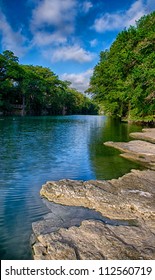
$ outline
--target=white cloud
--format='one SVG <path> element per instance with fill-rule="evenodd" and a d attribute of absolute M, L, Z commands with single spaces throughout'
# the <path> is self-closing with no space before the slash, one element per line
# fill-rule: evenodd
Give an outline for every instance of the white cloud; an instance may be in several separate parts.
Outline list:
<path fill-rule="evenodd" d="M 102 32 L 114 30 L 118 30 L 122 29 L 126 27 L 128 28 L 130 25 L 134 25 L 137 20 L 145 14 L 146 14 L 146 10 L 145 12 L 146 7 L 143 2 L 142 0 L 137 0 L 137 1 L 133 3 L 129 9 L 125 12 L 120 11 L 122 12 L 111 13 L 113 14 L 107 13 L 105 14 L 101 17 L 95 20 L 95 22 L 93 28 L 98 32 Z"/>
<path fill-rule="evenodd" d="M 94 39 L 90 41 L 90 46 L 93 47 L 97 46 L 98 42 L 97 39 Z"/>
<path fill-rule="evenodd" d="M 33 44 L 40 46 L 46 46 L 51 44 L 53 45 L 57 45 L 61 44 L 66 43 L 67 40 L 65 36 L 62 36 L 64 35 L 58 32 L 52 33 L 51 34 L 47 32 L 41 31 L 43 32 L 37 31 L 35 34 L 34 38 L 33 39 Z"/>
<path fill-rule="evenodd" d="M 126 24 L 128 28 L 131 25 L 135 25 L 135 22 L 139 19 L 145 14 L 146 14 L 145 7 L 146 9 L 145 5 L 144 5 L 142 0 L 139 0 L 135 2 L 130 8 L 127 12 L 126 15 Z"/>
<path fill-rule="evenodd" d="M 71 82 L 71 87 L 75 88 L 76 89 L 81 92 L 84 92 L 89 86 L 90 77 L 91 77 L 93 73 L 93 69 L 88 69 L 87 71 L 82 73 L 76 74 L 75 73 L 69 74 L 65 73 L 59 77 L 63 80 L 67 80 Z"/>
<path fill-rule="evenodd" d="M 44 26 L 44 24 L 48 25 L 61 26 L 63 27 L 64 23 L 70 22 L 71 23 L 73 21 L 75 12 L 76 1 L 74 0 L 41 0 L 43 1 L 39 1 L 39 3 L 37 7 L 33 10 L 33 13 L 31 25 L 32 29 L 36 29 L 39 27 Z"/>
<path fill-rule="evenodd" d="M 51 51 L 51 60 L 55 62 L 60 61 L 70 61 L 68 60 L 75 61 L 81 63 L 89 62 L 93 60 L 95 56 L 96 55 L 90 52 L 85 50 L 78 45 L 74 45 L 72 46 L 66 46 L 60 47 Z M 50 55 L 49 51 L 45 51 L 47 52 L 44 52 L 45 56 L 49 58 Z"/>
<path fill-rule="evenodd" d="M 83 8 L 82 9 L 84 13 L 88 13 L 88 12 L 93 6 L 93 4 L 89 1 L 85 1 L 83 4 Z"/>
<path fill-rule="evenodd" d="M 54 44 L 56 45 L 64 43 L 67 41 L 68 36 L 74 32 L 74 21 L 77 10 L 75 9 L 77 4 L 76 0 L 41 0 L 38 4 L 33 11 L 32 16 L 31 23 L 30 27 L 33 35 L 33 44 L 35 44 L 39 46 Z"/>
<path fill-rule="evenodd" d="M 21 30 L 20 30 L 17 32 L 14 31 L 8 22 L 4 14 L 0 11 L 0 32 L 2 36 L 2 41 L 1 39 L 2 44 L 2 48 L 5 50 L 7 49 L 12 51 L 18 56 L 23 56 L 27 50 L 28 48 L 23 45 L 26 43 L 26 38 L 21 34 Z"/>

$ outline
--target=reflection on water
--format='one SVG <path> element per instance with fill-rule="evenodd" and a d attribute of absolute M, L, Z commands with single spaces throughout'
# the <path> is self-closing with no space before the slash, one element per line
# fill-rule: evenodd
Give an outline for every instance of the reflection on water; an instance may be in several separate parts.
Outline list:
<path fill-rule="evenodd" d="M 106 147 L 103 143 L 107 141 L 113 141 L 117 142 L 122 141 L 128 142 L 127 141 L 131 140 L 129 136 L 130 133 L 136 131 L 141 131 L 142 127 L 135 125 L 130 125 L 126 123 L 121 123 L 117 120 L 107 118 L 103 124 L 103 123 L 95 129 L 91 131 L 92 133 L 90 140 L 89 151 L 90 149 L 90 157 L 91 163 L 93 167 L 93 170 L 97 179 L 108 179 L 117 178 L 123 175 L 129 171 L 134 168 L 141 168 L 140 166 L 134 163 L 124 159 L 118 155 L 121 153 L 115 149 L 110 147 Z"/>
<path fill-rule="evenodd" d="M 127 172 L 132 168 L 136 168 L 137 165 L 119 157 L 119 152 L 111 148 L 103 146 L 103 142 L 112 140 L 115 141 L 128 141 L 129 137 L 129 132 L 141 130 L 140 127 L 120 123 L 102 116 L 62 116 L 57 117 L 47 117 L 1 118 L 0 121 L 0 217 L 0 259 L 31 259 L 31 252 L 29 244 L 29 239 L 31 232 L 31 222 L 41 219 L 44 214 L 48 212 L 47 208 L 42 202 L 39 195 L 39 191 L 42 184 L 49 180 L 58 180 L 64 178 L 84 180 L 95 179 L 108 179 L 118 177 Z"/>

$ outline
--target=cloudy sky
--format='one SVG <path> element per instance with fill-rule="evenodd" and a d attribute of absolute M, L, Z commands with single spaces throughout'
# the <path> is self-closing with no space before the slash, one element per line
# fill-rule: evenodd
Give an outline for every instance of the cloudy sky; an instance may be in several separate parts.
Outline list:
<path fill-rule="evenodd" d="M 25 64 L 41 65 L 49 68 L 62 79 L 72 81 L 72 86 L 83 92 L 88 86 L 90 77 L 94 67 L 97 63 L 99 59 L 99 54 L 101 50 L 108 49 L 118 34 L 121 30 L 135 24 L 135 21 L 144 15 L 149 13 L 155 9 L 155 0 L 78 0 L 0 0 L 0 52 L 8 49 L 14 52 L 19 58 L 20 63 Z"/>

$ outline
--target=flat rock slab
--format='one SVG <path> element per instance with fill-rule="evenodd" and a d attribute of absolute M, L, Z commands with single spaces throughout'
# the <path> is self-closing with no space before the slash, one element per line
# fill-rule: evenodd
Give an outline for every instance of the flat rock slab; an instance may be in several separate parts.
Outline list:
<path fill-rule="evenodd" d="M 94 180 L 83 182 L 84 181 L 64 180 L 47 182 L 41 189 L 41 196 L 52 202 L 61 204 L 61 208 L 64 205 L 80 207 L 82 206 L 92 209 L 100 213 L 96 214 L 92 213 L 88 215 L 88 219 L 84 216 L 77 217 L 76 212 L 82 208 L 75 208 L 72 213 L 72 218 L 70 213 L 66 214 L 67 219 L 74 220 L 73 224 L 65 224 L 65 217 L 59 218 L 57 224 L 53 217 L 52 210 L 44 220 L 33 224 L 33 230 L 35 237 L 35 241 L 33 245 L 34 259 L 155 259 L 155 171 L 151 170 L 140 171 L 134 170 L 120 178 L 107 181 L 98 181 Z"/>
<path fill-rule="evenodd" d="M 34 257 L 37 261 L 39 259 L 46 260 L 104 260 L 119 259 L 119 260 L 126 259 L 124 260 L 133 259 L 155 259 L 154 235 L 149 231 L 144 230 L 143 228 L 129 227 L 120 226 L 116 227 L 110 226 L 97 221 L 83 221 L 81 227 L 71 227 L 68 229 L 61 229 L 56 232 L 38 236 L 38 241 L 33 247 L 34 253 Z"/>
<path fill-rule="evenodd" d="M 90 208 L 100 212 L 104 216 L 106 216 L 111 219 L 123 219 L 127 217 L 132 219 L 134 216 L 133 211 L 131 211 L 134 204 L 138 212 L 143 214 L 150 213 L 150 207 L 154 212 L 155 208 L 154 200 L 155 202 L 155 172 L 150 170 L 143 171 L 133 170 L 131 173 L 127 174 L 122 177 L 118 179 L 114 179 L 106 181 L 100 181 L 96 180 L 84 181 L 64 180 L 47 182 L 42 188 L 40 192 L 41 196 L 49 200 L 50 201 L 64 205 L 73 206 L 82 206 Z"/>
<path fill-rule="evenodd" d="M 142 132 L 138 132 L 130 133 L 130 136 L 134 138 L 148 141 L 152 143 L 155 143 L 155 128 L 149 128 L 151 129 L 147 128 L 149 129 L 143 129 Z"/>
<path fill-rule="evenodd" d="M 147 167 L 154 170 L 155 168 L 155 145 L 151 143 L 145 141 L 137 140 L 132 140 L 134 141 L 126 142 L 105 142 L 104 145 L 115 148 L 125 153 L 123 154 L 120 155 L 128 159 L 141 163 Z"/>

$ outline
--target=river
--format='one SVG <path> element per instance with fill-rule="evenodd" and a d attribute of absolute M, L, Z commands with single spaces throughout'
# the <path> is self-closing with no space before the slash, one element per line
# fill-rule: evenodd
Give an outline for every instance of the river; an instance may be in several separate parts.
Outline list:
<path fill-rule="evenodd" d="M 103 145 L 104 141 L 129 141 L 129 132 L 141 131 L 141 127 L 136 125 L 131 125 L 124 123 L 102 116 L 75 116 L 41 117 L 1 117 L 0 118 L 0 259 L 4 259 L 19 260 L 32 258 L 29 240 L 30 240 L 32 222 L 36 221 L 42 218 L 48 211 L 46 207 L 42 202 L 39 193 L 42 184 L 49 180 L 57 180 L 65 178 L 82 180 L 97 179 L 106 179 L 117 178 L 128 172 L 133 168 L 138 168 L 138 165 L 120 157 L 118 151 Z"/>

